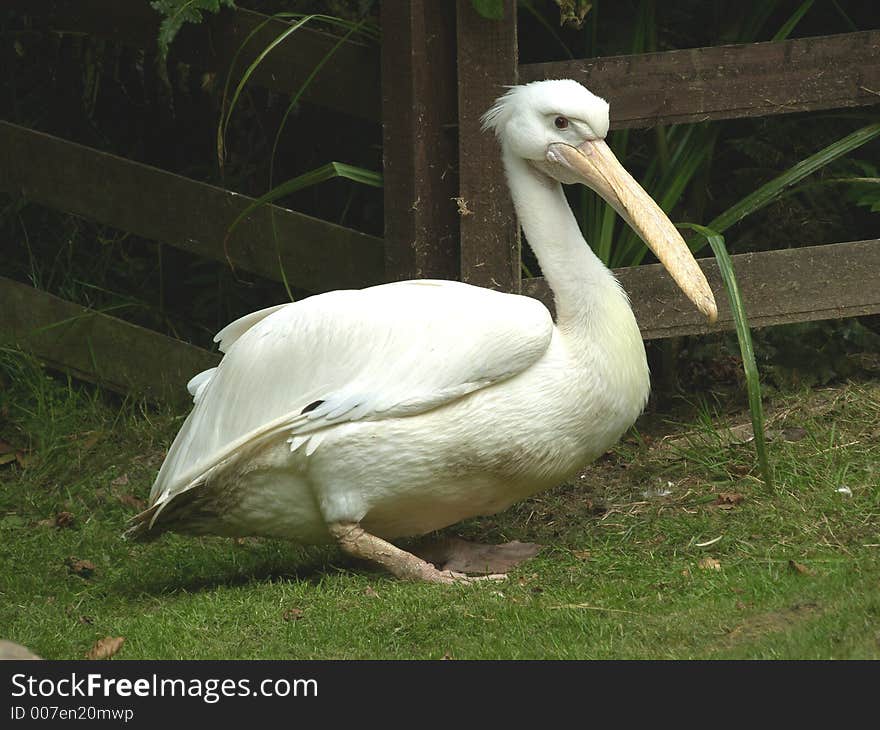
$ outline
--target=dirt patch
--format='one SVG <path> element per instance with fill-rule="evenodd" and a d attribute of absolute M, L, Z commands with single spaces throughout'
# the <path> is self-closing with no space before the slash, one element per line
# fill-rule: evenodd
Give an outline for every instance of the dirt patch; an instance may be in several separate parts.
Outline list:
<path fill-rule="evenodd" d="M 764 635 L 782 632 L 786 631 L 800 623 L 821 614 L 821 607 L 815 603 L 802 603 L 777 611 L 762 613 L 749 617 L 726 633 L 723 638 L 723 644 L 728 647 L 752 640 Z"/>

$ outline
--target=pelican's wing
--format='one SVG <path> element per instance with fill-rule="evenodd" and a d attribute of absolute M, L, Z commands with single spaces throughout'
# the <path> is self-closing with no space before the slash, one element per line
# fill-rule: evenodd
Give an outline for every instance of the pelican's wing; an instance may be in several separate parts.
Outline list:
<path fill-rule="evenodd" d="M 173 444 L 153 486 L 150 503 L 164 502 L 201 480 L 207 472 L 230 457 L 272 435 L 287 432 L 293 450 L 305 444 L 308 454 L 318 446 L 320 431 L 340 422 L 413 416 L 518 374 L 537 361 L 548 348 L 554 326 L 547 308 L 535 300 L 453 282 L 425 280 L 390 284 L 360 290 L 331 292 L 248 315 L 225 328 L 220 334 L 226 354 L 218 367 L 194 377 L 189 386 L 196 403 Z"/>

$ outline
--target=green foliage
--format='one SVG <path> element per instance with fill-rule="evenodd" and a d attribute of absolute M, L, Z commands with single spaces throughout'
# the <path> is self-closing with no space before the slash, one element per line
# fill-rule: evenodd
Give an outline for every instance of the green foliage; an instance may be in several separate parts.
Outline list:
<path fill-rule="evenodd" d="M 832 162 L 880 136 L 880 122 L 865 126 L 825 147 L 816 153 L 802 160 L 788 170 L 763 185 L 715 218 L 707 226 L 715 231 L 722 232 L 747 216 L 765 207 L 776 200 L 804 178 L 823 168 Z"/>
<path fill-rule="evenodd" d="M 785 40 L 810 8 L 811 8 L 815 0 L 805 0 L 795 11 L 772 38 L 771 41 L 778 41 Z"/>
<path fill-rule="evenodd" d="M 302 174 L 277 186 L 256 200 L 250 205 L 233 221 L 227 232 L 227 239 L 236 226 L 245 218 L 258 208 L 282 197 L 334 178 L 342 178 L 373 187 L 383 187 L 383 179 L 381 174 L 361 168 L 337 162 L 331 162 L 319 168 Z"/>
<path fill-rule="evenodd" d="M 767 451 L 760 379 L 757 367 L 747 316 L 736 279 L 732 262 L 727 252 L 723 237 L 718 232 L 707 227 L 694 224 L 685 224 L 706 239 L 714 252 L 728 297 L 735 324 L 737 337 L 740 347 L 745 375 L 751 419 L 760 468 L 766 488 L 772 488 L 773 483 L 772 472 Z"/>
<path fill-rule="evenodd" d="M 847 198 L 859 206 L 868 208 L 872 212 L 880 212 L 880 172 L 876 166 L 865 161 L 855 161 L 856 166 L 860 168 L 862 173 L 861 177 L 842 178 L 836 181 L 847 184 L 849 188 Z"/>
<path fill-rule="evenodd" d="M 699 233 L 703 240 L 692 240 L 689 245 L 695 252 L 708 242 L 717 259 L 730 302 L 746 375 L 746 383 L 759 462 L 767 487 L 772 486 L 772 474 L 767 455 L 763 424 L 760 383 L 751 336 L 744 307 L 739 292 L 731 262 L 726 250 L 721 232 L 751 214 L 765 207 L 802 179 L 880 135 L 880 124 L 873 124 L 860 129 L 803 160 L 785 172 L 762 186 L 710 222 L 708 226 L 689 224 L 683 225 Z"/>
<path fill-rule="evenodd" d="M 166 59 L 171 44 L 185 22 L 198 23 L 202 22 L 204 11 L 218 13 L 222 7 L 235 8 L 235 0 L 154 0 L 150 3 L 152 8 L 156 10 L 164 16 L 159 29 L 158 44 L 161 58 Z"/>
<path fill-rule="evenodd" d="M 257 68 L 271 52 L 308 23 L 321 24 L 346 31 L 335 44 L 317 63 L 297 90 L 293 93 L 276 131 L 271 151 L 269 166 L 269 184 L 271 189 L 240 214 L 227 229 L 226 244 L 236 225 L 254 210 L 274 200 L 335 177 L 343 178 L 374 187 L 383 187 L 381 174 L 339 162 L 331 162 L 279 185 L 274 185 L 275 160 L 281 137 L 289 118 L 306 90 L 314 81 L 321 70 L 343 44 L 356 34 L 370 41 L 379 42 L 380 31 L 364 20 L 353 22 L 341 18 L 319 14 L 277 13 L 273 18 L 291 21 L 268 46 L 263 49 L 244 71 L 228 101 L 234 70 L 240 54 L 257 32 L 270 22 L 269 17 L 251 32 L 238 48 L 232 62 L 223 93 L 220 119 L 217 131 L 217 150 L 219 165 L 223 168 L 226 151 L 226 134 L 234 111 L 243 91 Z M 289 280 L 279 255 L 279 272 L 289 298 L 294 300 Z M 271 219 L 273 240 L 276 251 L 280 250 L 274 215 Z"/>
<path fill-rule="evenodd" d="M 277 199 L 334 178 L 342 178 L 373 187 L 383 187 L 383 179 L 381 174 L 358 167 L 337 162 L 330 162 L 320 168 L 304 173 L 277 186 L 247 206 L 233 221 L 227 230 L 223 248 L 228 249 L 229 240 L 233 232 L 240 222 L 256 210 Z M 282 267 L 280 271 L 289 296 L 293 300 L 292 294 L 286 272 Z M 277 250 L 280 243 L 275 235 L 275 245 Z"/>
<path fill-rule="evenodd" d="M 272 153 L 273 161 L 281 132 L 290 113 L 319 72 L 340 47 L 353 35 L 358 34 L 371 41 L 379 42 L 379 31 L 364 21 L 356 23 L 332 16 L 317 14 L 308 15 L 289 13 L 278 13 L 255 27 L 238 48 L 232 60 L 223 93 L 222 107 L 217 136 L 218 159 L 222 170 L 225 156 L 225 139 L 230 120 L 242 93 L 257 68 L 273 50 L 279 46 L 299 30 L 311 22 L 344 29 L 346 32 L 333 47 L 318 62 L 312 71 L 297 90 L 291 96 L 291 101 L 276 135 Z M 242 74 L 229 101 L 229 92 L 235 68 L 240 55 L 254 36 L 274 18 L 291 21 L 288 27 L 281 31 L 275 39 L 259 53 Z"/>
<path fill-rule="evenodd" d="M 501 20 L 504 16 L 504 4 L 503 0 L 471 0 L 473 6 L 477 13 L 483 17 L 492 20 Z"/>

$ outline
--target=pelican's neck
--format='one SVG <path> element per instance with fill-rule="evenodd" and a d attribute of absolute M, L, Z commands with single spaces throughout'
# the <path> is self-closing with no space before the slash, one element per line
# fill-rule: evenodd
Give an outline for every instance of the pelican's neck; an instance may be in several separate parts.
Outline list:
<path fill-rule="evenodd" d="M 563 192 L 561 184 L 531 166 L 528 162 L 505 151 L 503 157 L 509 185 L 520 223 L 537 258 L 544 276 L 554 295 L 558 327 L 564 334 L 591 331 L 597 326 L 607 326 L 627 318 L 634 323 L 627 299 L 614 276 L 589 247 L 583 237 Z"/>

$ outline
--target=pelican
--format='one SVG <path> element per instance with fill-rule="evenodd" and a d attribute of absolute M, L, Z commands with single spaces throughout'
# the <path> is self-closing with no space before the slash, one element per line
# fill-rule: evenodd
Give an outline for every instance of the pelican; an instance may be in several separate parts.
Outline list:
<path fill-rule="evenodd" d="M 493 514 L 539 491 L 558 485 L 613 445 L 644 409 L 650 388 L 644 344 L 624 290 L 586 243 L 565 198 L 561 184 L 585 183 L 610 203 L 650 247 L 694 305 L 712 321 L 717 315 L 712 291 L 683 239 L 661 209 L 622 167 L 604 141 L 609 127 L 609 104 L 573 80 L 547 80 L 510 88 L 483 117 L 484 130 L 495 133 L 518 218 L 555 298 L 556 321 L 538 300 L 450 281 L 414 280 L 326 293 L 255 312 L 229 324 L 214 337 L 224 356 L 219 366 L 195 376 L 188 384 L 195 405 L 174 441 L 152 487 L 147 509 L 134 517 L 126 535 L 145 540 L 169 530 L 186 533 L 285 538 L 304 544 L 336 542 L 345 553 L 380 565 L 398 578 L 443 583 L 469 581 L 467 576 L 440 569 L 391 543 L 391 539 L 425 534 L 472 516 Z"/>

